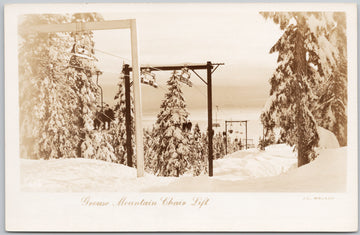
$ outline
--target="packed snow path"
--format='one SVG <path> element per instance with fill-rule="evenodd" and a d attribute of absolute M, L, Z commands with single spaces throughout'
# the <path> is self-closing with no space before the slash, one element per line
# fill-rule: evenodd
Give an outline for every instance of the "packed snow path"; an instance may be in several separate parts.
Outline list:
<path fill-rule="evenodd" d="M 311 192 L 334 191 L 343 191 L 345 187 L 346 165 L 346 148 L 327 149 L 321 150 L 319 158 L 307 165 L 296 169 L 296 156 L 288 146 L 284 145 L 269 146 L 264 152 L 256 149 L 243 150 L 214 161 L 214 177 L 202 176 L 197 177 L 183 176 L 179 178 L 171 177 L 158 177 L 148 174 L 141 178 L 136 178 L 136 169 L 121 165 L 98 160 L 84 159 L 33 160 L 21 159 L 21 185 L 23 191 L 50 192 L 156 192 L 223 192 L 264 191 L 268 192 L 277 191 L 307 191 Z"/>

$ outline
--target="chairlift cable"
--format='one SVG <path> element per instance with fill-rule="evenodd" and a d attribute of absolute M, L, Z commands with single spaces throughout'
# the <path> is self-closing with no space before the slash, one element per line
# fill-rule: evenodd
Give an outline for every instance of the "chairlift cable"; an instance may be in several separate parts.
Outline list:
<path fill-rule="evenodd" d="M 192 86 L 196 87 L 194 88 L 198 90 L 200 94 L 201 94 L 206 98 L 207 97 L 200 89 L 200 88 L 195 85 Z"/>
<path fill-rule="evenodd" d="M 105 54 L 118 58 L 131 62 L 131 60 L 127 58 L 120 56 L 116 54 L 104 51 L 105 50 L 93 49 L 100 52 L 104 54 Z M 165 70 L 162 70 L 158 68 L 156 68 L 152 66 L 146 66 L 146 68 L 150 68 L 156 71 L 160 71 L 165 72 Z M 186 79 L 190 81 L 190 75 L 189 73 L 189 77 Z M 184 74 L 184 70 L 182 70 L 183 73 L 179 76 L 183 76 L 181 75 Z M 184 69 L 187 67 L 185 65 Z M 190 84 L 193 85 L 193 83 Z M 140 72 L 142 72 L 141 70 Z M 154 80 L 155 82 L 155 79 Z"/>
<path fill-rule="evenodd" d="M 129 59 L 124 57 L 111 53 L 98 49 L 95 48 L 94 50 L 104 54 L 106 54 L 110 56 L 112 56 L 123 60 L 132 61 Z"/>

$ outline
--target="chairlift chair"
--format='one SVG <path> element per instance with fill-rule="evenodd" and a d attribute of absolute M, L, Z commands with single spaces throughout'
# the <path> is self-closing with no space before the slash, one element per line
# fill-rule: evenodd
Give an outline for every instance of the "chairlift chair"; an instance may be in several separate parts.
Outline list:
<path fill-rule="evenodd" d="M 143 70 L 142 68 L 140 77 L 141 83 L 146 84 L 147 84 L 156 88 L 158 87 L 158 84 L 156 82 L 156 75 L 153 73 L 150 72 L 152 71 L 148 68 L 144 69 Z"/>
<path fill-rule="evenodd" d="M 149 84 L 149 80 L 146 78 L 145 74 L 141 74 L 140 76 L 140 80 L 142 84 Z"/>
<path fill-rule="evenodd" d="M 158 88 L 158 85 L 155 81 L 152 86 L 155 88 Z"/>
<path fill-rule="evenodd" d="M 74 43 L 71 51 L 71 54 L 76 56 L 85 58 L 95 60 L 92 53 L 94 53 L 94 49 L 93 48 L 86 45 L 85 44 L 78 41 L 74 41 L 76 42 Z"/>
<path fill-rule="evenodd" d="M 83 72 L 88 78 L 93 77 L 91 76 L 97 72 L 91 70 L 92 67 L 93 69 L 94 65 L 93 61 L 96 60 L 91 54 L 88 46 L 85 45 L 85 43 L 81 43 L 81 40 L 78 40 L 78 34 L 79 36 L 78 32 L 75 36 L 75 42 L 72 48 L 71 52 L 71 56 L 69 62 L 69 67 L 75 68 L 78 72 Z M 84 35 L 81 35 L 82 39 L 84 39 Z"/>
<path fill-rule="evenodd" d="M 220 127 L 220 124 L 218 123 L 213 123 L 213 127 L 217 127 L 215 128 Z"/>
<path fill-rule="evenodd" d="M 189 80 L 191 75 L 188 68 L 184 67 L 186 68 L 182 68 L 181 75 L 181 77 L 187 80 Z"/>
<path fill-rule="evenodd" d="M 177 71 L 176 70 L 175 75 L 179 80 L 179 81 L 189 86 L 190 87 L 192 87 L 192 82 L 190 80 L 191 73 L 190 73 L 188 68 L 184 67 L 186 68 L 182 68 L 181 71 Z"/>
<path fill-rule="evenodd" d="M 183 123 L 182 126 L 183 131 L 191 131 L 192 126 L 192 122 L 191 121 L 187 121 Z"/>
<path fill-rule="evenodd" d="M 232 122 L 230 122 L 230 126 L 229 133 L 232 134 L 233 132 L 232 126 Z"/>

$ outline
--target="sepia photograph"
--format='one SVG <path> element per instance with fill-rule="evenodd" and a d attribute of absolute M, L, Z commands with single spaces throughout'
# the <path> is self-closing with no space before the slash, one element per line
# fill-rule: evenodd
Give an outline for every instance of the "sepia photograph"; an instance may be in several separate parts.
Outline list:
<path fill-rule="evenodd" d="M 17 91 L 13 93 L 6 87 L 5 99 L 16 96 L 11 102 L 16 107 L 11 122 L 14 126 L 11 139 L 7 137 L 16 155 L 6 153 L 6 187 L 29 200 L 45 200 L 63 195 L 76 196 L 79 209 L 92 213 L 103 208 L 114 214 L 114 208 L 125 207 L 129 210 L 162 207 L 164 211 L 180 208 L 176 213 L 185 213 L 186 209 L 208 210 L 224 206 L 218 200 L 239 195 L 243 204 L 250 195 L 269 195 L 268 200 L 276 196 L 295 196 L 309 207 L 314 203 L 336 203 L 350 195 L 352 199 L 357 198 L 357 145 L 356 4 L 314 4 L 314 11 L 311 4 L 288 5 L 284 4 L 203 4 L 198 3 L 170 4 L 141 3 L 135 4 L 88 4 L 8 5 L 5 9 L 5 57 L 12 61 L 5 64 L 12 76 L 5 75 L 6 83 L 11 79 Z M 274 228 L 260 222 L 258 227 L 222 224 L 220 219 L 213 227 L 204 227 L 204 222 L 182 228 L 171 225 L 144 226 L 96 227 L 103 231 L 231 231 L 235 230 L 264 231 Z M 9 231 L 24 231 L 34 228 L 43 231 L 95 231 L 84 226 L 56 227 L 27 222 L 9 223 Z M 332 229 L 342 231 L 357 229 L 357 208 L 355 217 Z M 65 209 L 55 214 L 63 220 L 71 211 L 64 203 Z M 316 231 L 331 230 L 333 225 L 326 226 L 320 223 L 313 226 Z M 289 231 L 300 228 L 289 224 L 275 228 Z M 353 210 L 343 207 L 343 216 L 354 215 Z M 11 205 L 7 214 L 12 218 L 16 212 Z M 32 213 L 29 205 L 21 221 Z M 43 218 L 46 213 L 40 213 L 38 218 Z M 337 211 L 329 209 L 334 217 Z M 253 200 L 249 205 L 263 199 Z M 14 111 L 6 111 L 6 116 Z"/>

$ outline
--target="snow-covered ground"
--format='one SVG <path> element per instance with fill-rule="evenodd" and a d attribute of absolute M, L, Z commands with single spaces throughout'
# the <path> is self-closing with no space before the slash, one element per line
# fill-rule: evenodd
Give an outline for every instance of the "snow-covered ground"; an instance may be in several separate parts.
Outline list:
<path fill-rule="evenodd" d="M 171 182 L 175 178 L 157 177 L 153 175 L 146 174 L 145 177 L 137 178 L 136 169 L 128 167 L 124 165 L 97 160 L 80 158 L 74 158 L 71 159 L 36 160 L 21 159 L 21 183 L 23 191 L 32 191 L 39 192 L 43 191 L 58 192 L 115 192 L 119 191 L 128 192 L 139 191 L 150 185 L 154 186 L 161 185 L 165 185 Z"/>
<path fill-rule="evenodd" d="M 331 149 L 319 149 L 320 156 L 312 162 L 299 168 L 294 168 L 285 173 L 275 176 L 233 181 L 220 179 L 220 177 L 214 177 L 210 179 L 206 177 L 196 177 L 198 178 L 183 177 L 176 181 L 171 182 L 168 186 L 159 186 L 147 189 L 150 191 L 157 192 L 171 192 L 175 191 L 190 192 L 196 191 L 197 192 L 344 192 L 346 189 L 346 161 L 347 147 Z"/>
<path fill-rule="evenodd" d="M 136 178 L 136 169 L 117 164 L 96 160 L 82 159 L 34 160 L 21 159 L 21 186 L 23 191 L 50 192 L 177 192 L 255 192 L 259 191 L 266 192 L 282 191 L 297 192 L 329 192 L 344 191 L 346 183 L 346 148 L 319 149 L 320 156 L 309 164 L 299 168 L 296 167 L 296 155 L 289 146 L 283 145 L 270 146 L 264 151 L 253 149 L 243 150 L 214 161 L 214 177 L 201 176 L 197 177 L 183 176 L 178 178 L 170 177 L 158 177 L 148 174 L 141 178 Z"/>
<path fill-rule="evenodd" d="M 268 146 L 263 152 L 255 148 L 239 151 L 228 155 L 223 158 L 214 161 L 214 179 L 228 180 L 232 181 L 263 177 L 267 177 L 277 175 L 286 172 L 290 169 L 296 167 L 297 163 L 296 153 L 293 152 L 291 147 L 284 144 Z"/>

